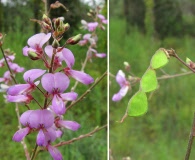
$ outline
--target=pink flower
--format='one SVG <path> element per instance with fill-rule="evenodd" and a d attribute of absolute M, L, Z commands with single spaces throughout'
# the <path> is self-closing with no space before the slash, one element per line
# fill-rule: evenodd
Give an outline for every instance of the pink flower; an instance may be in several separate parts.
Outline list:
<path fill-rule="evenodd" d="M 52 95 L 52 108 L 55 113 L 60 115 L 64 114 L 66 110 L 64 101 L 71 101 L 76 99 L 77 98 L 77 94 L 75 92 L 63 93 L 68 87 L 69 85 L 70 80 L 69 79 L 65 74 L 57 72 L 58 73 L 51 74 L 53 73 L 48 73 L 43 76 L 41 82 L 44 89 L 51 95 Z"/>
<path fill-rule="evenodd" d="M 36 87 L 39 83 L 39 81 L 34 82 L 34 80 L 38 78 L 44 74 L 46 70 L 36 69 L 32 69 L 27 71 L 26 71 L 23 76 L 23 77 L 26 82 L 26 84 L 19 84 L 11 86 L 7 91 L 7 100 L 10 102 L 24 102 L 28 103 L 32 100 L 32 96 L 30 94 Z"/>
<path fill-rule="evenodd" d="M 106 54 L 104 53 L 98 53 L 95 49 L 91 48 L 90 47 L 87 53 L 89 58 L 92 58 L 94 56 L 95 57 L 102 58 L 106 57 Z"/>
<path fill-rule="evenodd" d="M 119 70 L 116 76 L 116 80 L 118 84 L 119 84 L 121 88 L 118 93 L 114 94 L 112 98 L 113 101 L 118 101 L 122 99 L 122 97 L 123 97 L 127 94 L 127 90 L 128 91 L 130 87 L 130 83 L 126 80 L 124 72 L 121 70 Z"/>
<path fill-rule="evenodd" d="M 87 23 L 88 31 L 92 32 L 95 31 L 96 27 L 97 29 L 98 23 L 99 22 L 90 22 L 88 24 Z"/>
<path fill-rule="evenodd" d="M 107 19 L 104 18 L 106 17 L 102 16 L 104 15 L 98 14 L 98 18 L 100 19 L 102 23 L 107 24 Z"/>
<path fill-rule="evenodd" d="M 28 56 L 29 52 L 29 51 L 33 52 L 37 55 L 37 59 L 42 57 L 43 51 L 43 49 L 42 48 L 45 43 L 50 39 L 51 35 L 51 33 L 46 34 L 44 33 L 38 33 L 40 34 L 36 34 L 29 38 L 27 44 L 28 42 L 29 47 L 27 46 L 26 45 L 23 49 L 23 55 Z"/>
<path fill-rule="evenodd" d="M 4 76 L 0 78 L 0 82 L 4 82 L 5 84 L 9 84 L 9 83 L 12 79 L 10 75 L 10 72 L 8 71 L 7 70 L 4 74 Z"/>

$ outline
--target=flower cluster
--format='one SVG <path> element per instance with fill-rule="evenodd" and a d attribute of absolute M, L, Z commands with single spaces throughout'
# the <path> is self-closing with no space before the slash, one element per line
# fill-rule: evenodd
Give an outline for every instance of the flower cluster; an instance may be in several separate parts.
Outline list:
<path fill-rule="evenodd" d="M 4 92 L 8 89 L 11 84 L 12 86 L 12 78 L 11 76 L 15 77 L 16 74 L 24 71 L 24 68 L 19 66 L 17 63 L 14 63 L 15 57 L 15 53 L 13 53 L 13 52 L 9 50 L 11 49 L 6 49 L 4 52 L 6 60 L 5 62 L 5 59 L 4 58 L 0 60 L 0 68 L 2 68 L 6 66 L 6 62 L 7 60 L 7 62 L 9 66 L 10 70 L 5 71 L 3 77 L 0 77 L 0 81 L 1 85 L 0 92 Z M 11 69 L 11 74 L 10 72 Z"/>
<path fill-rule="evenodd" d="M 27 42 L 28 45 L 23 48 L 23 55 L 28 57 L 32 60 L 41 60 L 46 68 L 44 69 L 36 68 L 26 71 L 23 76 L 25 83 L 21 84 L 16 84 L 10 87 L 7 91 L 7 95 L 6 97 L 8 102 L 12 102 L 23 103 L 28 106 L 28 110 L 21 115 L 20 122 L 24 127 L 16 132 L 13 137 L 14 141 L 18 142 L 22 141 L 24 137 L 33 132 L 37 132 L 36 144 L 45 148 L 55 160 L 59 160 L 63 159 L 61 153 L 55 147 L 50 144 L 58 138 L 62 136 L 61 128 L 66 128 L 74 131 L 79 130 L 80 124 L 74 121 L 64 120 L 62 115 L 66 114 L 66 105 L 68 101 L 76 101 L 78 94 L 74 91 L 66 92 L 70 84 L 71 77 L 76 80 L 86 85 L 93 83 L 94 79 L 89 75 L 81 71 L 75 70 L 73 68 L 75 61 L 74 55 L 69 49 L 64 47 L 68 44 L 76 44 L 80 40 L 79 36 L 69 38 L 64 45 L 60 47 L 59 42 L 62 38 L 62 34 L 68 30 L 69 26 L 68 23 L 64 24 L 62 18 L 58 18 L 51 21 L 50 18 L 44 15 L 41 24 L 46 33 L 38 33 L 29 38 Z M 15 57 L 9 56 L 7 58 L 14 73 L 24 71 L 13 63 L 12 62 Z M 36 100 L 38 91 L 43 95 L 44 100 L 44 104 L 42 105 Z M 33 100 L 37 103 L 38 108 L 34 110 L 29 106 Z M 4 82 L 8 83 L 9 79 L 8 75 L 5 75 Z M 51 46 L 48 43 L 51 38 L 53 38 L 53 42 Z M 2 59 L 0 65 L 3 66 L 3 61 Z M 32 108 L 35 108 L 34 103 Z"/>
<path fill-rule="evenodd" d="M 94 48 L 97 48 L 97 44 L 98 38 L 96 32 L 96 28 L 101 28 L 99 29 L 105 30 L 105 28 L 103 24 L 107 24 L 107 19 L 101 14 L 99 14 L 99 8 L 97 8 L 96 11 L 91 11 L 87 14 L 92 17 L 93 21 L 94 22 L 86 22 L 85 20 L 81 20 L 82 28 L 89 31 L 91 33 L 87 33 L 84 35 L 82 40 L 80 40 L 78 44 L 81 46 L 83 46 L 89 44 L 88 50 L 87 53 L 88 59 L 90 59 L 91 61 L 92 57 L 95 57 L 102 58 L 106 57 L 106 54 L 104 53 L 98 53 L 96 49 Z"/>

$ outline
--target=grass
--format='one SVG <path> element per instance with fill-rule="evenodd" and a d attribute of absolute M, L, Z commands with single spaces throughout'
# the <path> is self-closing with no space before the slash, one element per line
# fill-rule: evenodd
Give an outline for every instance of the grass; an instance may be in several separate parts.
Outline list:
<path fill-rule="evenodd" d="M 79 103 L 69 110 L 67 114 L 65 114 L 65 119 L 72 120 L 76 121 L 81 124 L 81 128 L 76 132 L 64 130 L 64 134 L 62 138 L 57 142 L 71 139 L 87 133 L 93 130 L 95 127 L 103 125 L 107 123 L 107 81 L 105 77 L 91 92 L 90 94 L 86 96 L 84 100 Z M 5 103 L 1 93 L 0 100 L 1 107 L 0 114 L 1 119 L 0 122 L 1 129 L 0 132 L 1 141 L 0 146 L 0 154 L 1 160 L 6 160 L 11 159 L 15 160 L 20 159 L 25 159 L 24 152 L 21 144 L 12 141 L 12 136 L 17 130 L 17 119 L 15 114 L 15 110 L 14 103 Z M 107 135 L 106 128 L 96 133 L 92 136 L 73 143 L 73 144 L 64 146 L 59 148 L 59 149 L 63 155 L 64 159 L 75 160 L 75 159 L 82 160 L 88 159 L 93 160 L 97 160 L 106 159 L 107 155 Z M 30 32 L 25 34 L 19 33 L 7 33 L 4 46 L 3 47 L 4 49 L 9 48 L 17 53 L 16 61 L 20 66 L 24 66 L 27 70 L 31 68 L 44 68 L 43 64 L 39 61 L 33 61 L 28 58 L 23 56 L 22 52 L 22 48 L 27 45 L 27 41 L 29 37 L 30 37 L 34 34 Z M 87 64 L 85 72 L 89 74 L 96 79 L 96 78 L 101 76 L 105 72 L 107 68 L 106 59 L 94 59 L 92 63 Z M 72 46 L 68 48 L 70 48 L 76 58 L 74 68 L 76 70 L 80 70 L 81 64 L 84 60 L 85 55 L 87 50 L 79 46 Z M 33 150 L 35 141 L 36 134 L 32 135 L 28 135 L 26 139 L 27 144 L 30 152 Z M 89 86 L 86 86 L 79 84 L 76 90 L 79 96 L 87 90 Z M 47 152 L 42 152 L 37 156 L 37 160 L 48 159 L 52 159 Z M 104 39 L 101 43 L 98 47 L 99 52 L 106 52 L 106 41 Z M 24 74 L 19 74 L 17 77 L 19 83 L 24 83 L 22 76 Z M 26 110 L 24 106 L 20 104 L 19 106 L 21 113 Z M 100 39 L 106 37 L 106 32 L 100 34 Z M 0 73 L 2 77 L 2 75 L 6 69 L 1 69 Z M 75 84 L 73 79 L 71 85 Z M 40 101 L 44 100 L 39 96 Z M 79 31 L 75 31 L 76 33 L 81 32 Z M 34 102 L 31 106 L 34 106 Z"/>
<path fill-rule="evenodd" d="M 193 117 L 195 99 L 194 98 L 194 75 L 187 76 L 166 80 L 159 81 L 160 88 L 155 92 L 149 102 L 149 108 L 148 113 L 140 117 L 134 118 L 128 117 L 122 124 L 116 123 L 121 119 L 125 112 L 130 97 L 138 90 L 138 86 L 134 87 L 131 93 L 128 93 L 126 97 L 119 102 L 115 103 L 110 101 L 110 137 L 110 147 L 114 159 L 121 159 L 124 157 L 130 156 L 132 160 L 141 160 L 145 159 L 156 160 L 163 160 L 167 159 L 173 160 L 184 159 Z M 185 60 L 185 56 L 193 60 L 193 56 L 195 48 L 195 41 L 193 37 L 184 36 L 183 38 L 179 38 L 169 37 L 162 41 L 158 39 L 139 33 L 136 28 L 131 28 L 129 36 L 126 33 L 126 25 L 124 20 L 110 17 L 110 58 L 109 62 L 110 66 L 110 72 L 115 75 L 120 68 L 124 71 L 123 61 L 127 61 L 131 66 L 131 72 L 137 76 L 142 76 L 148 66 L 152 56 L 158 48 L 174 48 L 181 58 Z M 174 59 L 170 59 L 169 64 L 163 68 L 168 74 L 172 74 L 181 73 L 182 71 L 187 69 Z M 118 92 L 119 88 L 114 79 L 110 78 L 111 83 L 110 92 L 110 99 L 114 93 Z M 195 158 L 195 145 L 192 146 L 191 160 Z M 162 75 L 162 72 L 158 71 L 158 75 Z M 128 74 L 126 71 L 126 77 Z"/>

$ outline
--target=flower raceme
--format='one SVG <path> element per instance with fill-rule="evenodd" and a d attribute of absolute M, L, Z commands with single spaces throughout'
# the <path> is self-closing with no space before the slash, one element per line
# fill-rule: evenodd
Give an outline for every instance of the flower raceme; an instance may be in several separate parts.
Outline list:
<path fill-rule="evenodd" d="M 121 70 L 119 70 L 116 76 L 116 80 L 117 82 L 120 86 L 121 87 L 118 93 L 114 94 L 112 98 L 113 101 L 120 101 L 127 93 L 130 87 L 130 83 L 126 80 L 124 72 Z"/>
<path fill-rule="evenodd" d="M 30 100 L 37 98 L 32 96 L 33 91 L 38 88 L 44 96 L 45 99 L 49 99 L 43 107 L 36 101 L 39 104 L 40 108 L 35 110 L 29 110 L 23 113 L 20 118 L 20 122 L 24 127 L 16 132 L 13 137 L 13 141 L 19 142 L 23 140 L 25 136 L 26 136 L 32 132 L 37 132 L 36 143 L 39 146 L 45 147 L 45 149 L 49 151 L 54 160 L 59 160 L 63 159 L 61 154 L 56 148 L 51 145 L 57 138 L 62 136 L 61 128 L 69 129 L 75 131 L 80 128 L 80 124 L 74 121 L 67 120 L 63 120 L 63 116 L 66 112 L 66 101 L 75 101 L 78 95 L 76 92 L 68 92 L 64 93 L 70 85 L 70 77 L 71 77 L 82 83 L 86 85 L 93 83 L 94 79 L 89 75 L 81 71 L 73 70 L 75 59 L 73 53 L 69 49 L 62 47 L 56 47 L 52 45 L 47 45 L 43 48 L 44 44 L 50 39 L 52 33 L 40 33 L 33 36 L 28 39 L 28 46 L 23 47 L 23 55 L 29 57 L 33 60 L 42 59 L 45 65 L 49 71 L 41 69 L 33 69 L 29 70 L 24 73 L 23 78 L 26 83 L 22 84 L 16 84 L 10 87 L 7 91 L 7 95 L 6 97 L 8 102 L 22 102 L 28 104 L 32 101 Z M 15 64 L 12 64 L 11 68 L 16 72 L 20 72 L 21 68 Z M 6 77 L 10 79 L 10 75 L 8 72 L 1 81 L 6 82 Z M 46 91 L 44 95 L 44 92 L 37 86 L 41 83 L 42 87 Z M 95 39 L 90 38 L 89 43 L 95 42 Z M 63 62 L 65 62 L 66 66 L 63 66 Z M 3 60 L 0 64 L 3 66 Z M 62 72 L 56 72 L 57 69 Z"/>

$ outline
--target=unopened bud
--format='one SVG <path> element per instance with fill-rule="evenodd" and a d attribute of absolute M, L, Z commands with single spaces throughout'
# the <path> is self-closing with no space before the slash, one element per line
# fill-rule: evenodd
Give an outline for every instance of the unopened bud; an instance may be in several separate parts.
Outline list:
<path fill-rule="evenodd" d="M 59 47 L 59 43 L 55 38 L 52 44 L 53 49 L 54 48 L 58 48 Z"/>
<path fill-rule="evenodd" d="M 56 18 L 58 19 L 55 19 L 54 23 L 54 27 L 56 30 L 59 26 L 61 21 L 60 18 Z"/>
<path fill-rule="evenodd" d="M 37 60 L 40 59 L 36 52 L 32 51 L 28 51 L 28 57 L 33 60 Z"/>
<path fill-rule="evenodd" d="M 52 31 L 50 30 L 52 30 L 51 26 L 44 22 L 42 22 L 42 26 L 44 30 Z"/>
<path fill-rule="evenodd" d="M 64 27 L 65 33 L 70 27 L 69 23 L 65 23 L 67 24 L 64 24 Z"/>
<path fill-rule="evenodd" d="M 195 63 L 193 62 L 188 58 L 186 58 L 186 63 L 190 68 L 195 69 Z"/>
<path fill-rule="evenodd" d="M 46 15 L 44 14 L 42 18 L 44 22 L 50 26 L 51 26 L 52 22 L 51 24 L 51 19 Z"/>
<path fill-rule="evenodd" d="M 82 36 L 83 35 L 79 34 L 75 36 L 70 38 L 66 41 L 66 45 L 67 44 L 73 45 L 76 44 L 81 40 Z"/>
<path fill-rule="evenodd" d="M 126 70 L 129 71 L 130 71 L 130 67 L 129 63 L 125 61 L 124 64 Z"/>
<path fill-rule="evenodd" d="M 91 13 L 87 13 L 87 15 L 91 17 L 93 15 Z"/>

